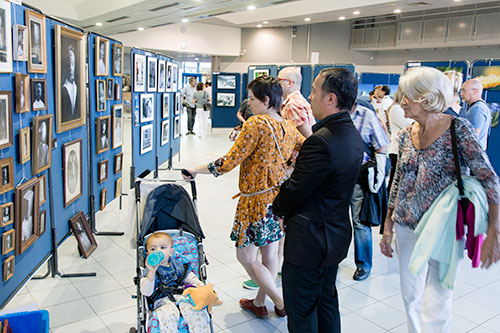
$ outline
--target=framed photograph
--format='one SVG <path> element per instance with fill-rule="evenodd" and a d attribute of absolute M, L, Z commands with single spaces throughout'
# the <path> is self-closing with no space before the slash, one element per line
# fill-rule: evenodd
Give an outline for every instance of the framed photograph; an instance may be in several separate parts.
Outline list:
<path fill-rule="evenodd" d="M 119 153 L 114 156 L 114 174 L 116 174 L 122 171 L 123 163 L 123 153 Z"/>
<path fill-rule="evenodd" d="M 158 63 L 158 92 L 165 92 L 165 83 L 166 79 L 165 68 L 166 65 L 165 60 L 160 60 L 159 58 Z"/>
<path fill-rule="evenodd" d="M 260 76 L 265 75 L 269 75 L 270 71 L 269 69 L 255 69 L 254 71 L 254 75 L 253 79 L 254 79 Z"/>
<path fill-rule="evenodd" d="M 30 137 L 30 129 L 31 128 L 27 127 L 19 130 L 19 135 L 18 139 L 19 145 L 19 160 L 20 164 L 23 164 L 30 160 L 30 153 L 31 149 L 30 144 L 31 144 Z"/>
<path fill-rule="evenodd" d="M 123 135 L 123 104 L 115 104 L 117 105 L 113 105 L 112 122 L 113 126 L 112 147 L 114 150 L 122 145 Z"/>
<path fill-rule="evenodd" d="M 108 179 L 108 160 L 106 160 L 98 162 L 98 183 L 101 183 Z"/>
<path fill-rule="evenodd" d="M 157 90 L 157 58 L 153 57 L 147 57 L 147 83 L 148 81 L 147 90 L 149 92 L 156 92 Z"/>
<path fill-rule="evenodd" d="M 14 158 L 11 157 L 0 160 L 1 179 L 0 188 L 0 194 L 6 193 L 14 188 L 14 176 L 13 163 L 13 159 Z"/>
<path fill-rule="evenodd" d="M 236 89 L 236 75 L 217 75 L 216 88 L 219 89 L 229 89 L 233 90 Z"/>
<path fill-rule="evenodd" d="M 27 26 L 16 24 L 13 27 L 13 59 L 16 61 L 28 61 L 28 30 Z"/>
<path fill-rule="evenodd" d="M 82 196 L 82 139 L 76 139 L 63 145 L 62 149 L 63 163 L 63 191 L 64 207 L 66 207 Z"/>
<path fill-rule="evenodd" d="M 96 154 L 99 154 L 103 152 L 108 150 L 109 148 L 110 133 L 109 128 L 111 118 L 108 114 L 108 116 L 98 117 L 96 120 Z"/>
<path fill-rule="evenodd" d="M 53 115 L 50 114 L 33 118 L 33 135 L 32 158 L 32 175 L 35 175 L 51 167 L 51 157 L 52 151 L 51 146 L 52 142 L 53 122 Z"/>
<path fill-rule="evenodd" d="M 154 120 L 154 100 L 155 94 L 149 93 L 145 94 L 141 94 L 140 97 L 140 122 L 142 123 L 152 121 Z"/>
<path fill-rule="evenodd" d="M 101 191 L 100 198 L 100 210 L 102 211 L 106 207 L 107 197 L 107 189 L 105 188 Z"/>
<path fill-rule="evenodd" d="M 161 121 L 161 146 L 162 146 L 168 143 L 169 139 L 169 128 L 170 124 L 169 123 L 169 119 L 168 119 Z"/>
<path fill-rule="evenodd" d="M 30 82 L 29 75 L 27 74 L 15 73 L 15 82 L 16 100 L 15 104 L 17 113 L 21 113 L 30 112 Z"/>
<path fill-rule="evenodd" d="M 95 38 L 95 42 L 94 46 L 95 50 L 95 76 L 109 76 L 109 40 L 98 36 Z"/>
<path fill-rule="evenodd" d="M 145 92 L 146 69 L 146 56 L 144 55 L 135 53 L 134 56 L 134 70 L 133 74 L 134 84 L 134 92 Z"/>
<path fill-rule="evenodd" d="M 178 138 L 180 134 L 180 117 L 176 117 L 174 121 L 174 139 Z"/>
<path fill-rule="evenodd" d="M 32 179 L 20 185 L 15 188 L 15 199 L 16 205 L 15 214 L 16 246 L 16 256 L 22 253 L 33 244 L 38 237 L 38 229 L 39 225 L 38 221 L 39 215 L 39 182 L 38 178 L 32 178 Z"/>
<path fill-rule="evenodd" d="M 172 66 L 172 91 L 176 92 L 178 89 L 178 66 L 175 62 Z"/>
<path fill-rule="evenodd" d="M 96 80 L 96 99 L 97 111 L 105 111 L 106 109 L 106 80 Z"/>
<path fill-rule="evenodd" d="M 14 250 L 15 248 L 15 231 L 16 230 L 12 229 L 8 231 L 7 231 L 2 234 L 2 253 L 3 255 Z"/>
<path fill-rule="evenodd" d="M 140 155 L 144 154 L 150 151 L 152 151 L 153 147 L 153 124 L 149 124 L 147 125 L 141 126 L 140 130 L 141 138 L 140 142 L 141 146 Z"/>
<path fill-rule="evenodd" d="M 124 57 L 123 50 L 123 45 L 115 43 L 114 45 L 113 43 L 113 52 L 112 56 L 113 60 L 113 66 L 112 75 L 115 76 L 123 76 L 123 61 Z"/>
<path fill-rule="evenodd" d="M 13 208 L 14 210 L 14 206 L 13 202 L 11 202 L 0 205 L 0 227 L 4 227 L 13 223 L 14 219 L 14 213 Z"/>
<path fill-rule="evenodd" d="M 46 214 L 46 210 L 44 210 L 40 212 L 39 219 L 39 232 L 38 236 L 40 236 L 45 232 L 46 228 L 46 219 L 47 215 Z"/>
<path fill-rule="evenodd" d="M 45 16 L 37 12 L 30 10 L 25 10 L 26 24 L 28 28 L 28 44 L 29 48 L 28 71 L 30 73 L 47 73 L 46 50 L 46 35 Z"/>
<path fill-rule="evenodd" d="M 106 99 L 109 100 L 113 100 L 114 98 L 114 79 L 112 78 L 107 78 L 106 81 Z"/>
<path fill-rule="evenodd" d="M 69 221 L 70 226 L 77 240 L 79 249 L 81 254 L 84 258 L 88 258 L 97 247 L 97 244 L 89 225 L 83 212 L 81 211 L 76 214 Z"/>
<path fill-rule="evenodd" d="M 175 96 L 176 101 L 175 102 L 175 112 L 174 110 L 175 115 L 179 115 L 180 114 L 181 106 L 182 105 L 181 102 L 182 94 L 180 93 L 176 93 Z"/>
<path fill-rule="evenodd" d="M 162 96 L 162 118 L 167 118 L 169 115 L 170 93 L 164 93 Z"/>
<path fill-rule="evenodd" d="M 31 95 L 32 111 L 37 111 L 47 109 L 47 100 L 46 83 L 46 79 L 31 79 Z"/>
<path fill-rule="evenodd" d="M 169 92 L 173 91 L 172 86 L 172 77 L 173 73 L 172 68 L 172 63 L 168 62 L 167 64 L 166 81 L 166 91 Z"/>
<path fill-rule="evenodd" d="M 122 91 L 120 83 L 115 83 L 114 92 L 115 99 L 116 101 L 120 101 L 121 99 L 121 93 Z"/>
<path fill-rule="evenodd" d="M 10 279 L 14 274 L 15 258 L 14 256 L 11 256 L 6 259 L 5 259 L 3 267 L 3 281 L 6 281 Z"/>
<path fill-rule="evenodd" d="M 10 91 L 0 91 L 0 149 L 4 149 L 13 145 L 13 132 L 12 111 L 11 107 L 12 103 Z"/>
<path fill-rule="evenodd" d="M 56 24 L 55 29 L 55 82 L 56 104 L 56 132 L 59 133 L 85 125 L 86 121 L 86 34 Z"/>
<path fill-rule="evenodd" d="M 11 7 L 10 2 L 2 1 L 0 4 L 0 72 L 7 73 L 12 73 L 12 37 L 11 14 Z"/>
<path fill-rule="evenodd" d="M 40 206 L 46 202 L 47 198 L 46 193 L 47 195 L 46 187 L 46 183 L 47 177 L 46 179 L 46 174 L 43 175 L 37 178 L 39 178 L 39 206 Z"/>
<path fill-rule="evenodd" d="M 117 198 L 121 196 L 122 183 L 122 179 L 121 177 L 117 179 L 115 183 L 115 198 Z"/>
<path fill-rule="evenodd" d="M 235 98 L 236 100 L 236 94 L 234 93 L 225 93 L 217 92 L 216 97 L 216 106 L 219 107 L 235 107 L 236 103 Z"/>

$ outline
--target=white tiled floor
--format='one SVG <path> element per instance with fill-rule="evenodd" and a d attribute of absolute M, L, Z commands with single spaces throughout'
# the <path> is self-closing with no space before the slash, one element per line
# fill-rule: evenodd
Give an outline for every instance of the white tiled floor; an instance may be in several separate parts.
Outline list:
<path fill-rule="evenodd" d="M 114 202 L 96 216 L 98 230 L 115 230 L 127 232 L 124 237 L 96 236 L 99 246 L 92 256 L 86 260 L 78 257 L 75 240 L 71 236 L 61 248 L 59 260 L 61 271 L 68 273 L 75 272 L 97 272 L 97 277 L 61 279 L 57 277 L 30 281 L 8 305 L 7 310 L 29 305 L 49 310 L 52 332 L 128 332 L 136 323 L 136 301 L 130 297 L 136 292 L 132 280 L 135 273 L 135 251 L 129 248 L 130 226 L 128 215 L 128 200 L 125 196 L 123 210 L 118 210 L 118 202 Z M 214 308 L 214 331 L 219 332 L 287 332 L 286 319 L 281 319 L 272 313 L 264 321 L 239 308 L 238 298 L 254 296 L 255 292 L 242 289 L 241 284 L 246 278 L 245 272 L 236 260 L 234 247 L 229 238 L 236 202 L 230 197 L 237 192 L 238 170 L 216 179 L 209 175 L 197 177 L 199 215 L 206 238 L 204 243 L 210 264 L 208 268 L 208 279 L 215 284 L 220 297 L 225 302 L 222 306 Z M 405 315 L 400 293 L 397 260 L 385 258 L 378 251 L 378 230 L 374 230 L 374 268 L 370 278 L 362 282 L 352 281 L 354 269 L 352 246 L 348 258 L 341 263 L 338 275 L 338 286 L 343 332 L 406 332 Z M 467 262 L 462 265 L 454 297 L 453 332 L 500 332 L 500 265 L 488 271 L 470 269 Z M 176 156 L 173 163 L 177 167 L 191 167 L 210 161 L 223 154 L 231 146 L 227 138 L 229 130 L 215 130 L 209 137 L 201 139 L 193 136 L 183 137 L 180 163 Z M 160 177 L 181 179 L 178 172 L 162 171 Z M 272 309 L 272 302 L 267 302 L 268 310 Z M 124 167 L 124 175 L 129 172 Z M 277 280 L 279 287 L 282 281 Z"/>

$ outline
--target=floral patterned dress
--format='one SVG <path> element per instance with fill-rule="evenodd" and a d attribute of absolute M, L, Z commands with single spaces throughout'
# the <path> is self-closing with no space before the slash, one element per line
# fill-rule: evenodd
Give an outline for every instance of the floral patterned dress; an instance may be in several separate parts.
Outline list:
<path fill-rule="evenodd" d="M 242 129 L 235 142 L 227 154 L 213 162 L 208 164 L 208 169 L 216 177 L 228 172 L 240 164 L 239 188 L 241 195 L 238 203 L 231 235 L 231 239 L 235 241 L 237 247 L 245 247 L 251 244 L 261 247 L 280 239 L 282 235 L 277 217 L 271 212 L 270 207 L 279 191 L 279 187 L 286 178 L 286 163 L 290 158 L 294 150 L 300 149 L 304 138 L 291 122 L 284 120 L 280 122 L 266 115 L 254 115 L 243 124 Z M 277 148 L 274 137 L 275 135 L 281 151 L 282 158 Z"/>

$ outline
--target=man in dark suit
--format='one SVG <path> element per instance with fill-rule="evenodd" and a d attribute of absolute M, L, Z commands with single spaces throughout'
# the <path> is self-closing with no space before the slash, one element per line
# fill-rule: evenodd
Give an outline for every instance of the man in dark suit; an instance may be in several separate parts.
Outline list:
<path fill-rule="evenodd" d="M 282 271 L 283 277 L 283 291 L 285 306 L 288 317 L 288 328 L 290 332 L 340 332 L 340 319 L 337 292 L 335 285 L 338 264 L 346 257 L 351 240 L 352 230 L 349 215 L 349 204 L 362 162 L 363 154 L 363 144 L 359 133 L 352 122 L 349 113 L 355 101 L 357 93 L 357 81 L 351 72 L 342 68 L 329 68 L 323 70 L 314 81 L 310 98 L 313 114 L 319 121 L 313 128 L 313 133 L 304 143 L 298 156 L 293 174 L 281 187 L 280 191 L 273 204 L 273 211 L 276 215 L 284 218 L 286 236 Z"/>

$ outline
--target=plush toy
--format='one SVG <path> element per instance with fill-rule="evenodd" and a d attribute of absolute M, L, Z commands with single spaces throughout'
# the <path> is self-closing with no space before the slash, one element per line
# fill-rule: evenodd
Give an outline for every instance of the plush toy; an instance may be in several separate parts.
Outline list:
<path fill-rule="evenodd" d="M 212 315 L 212 307 L 221 305 L 222 301 L 218 297 L 214 290 L 214 285 L 210 283 L 204 286 L 195 288 L 188 288 L 184 290 L 183 295 L 189 297 L 193 306 L 195 310 L 199 311 L 206 307 L 208 308 L 208 312 Z"/>

